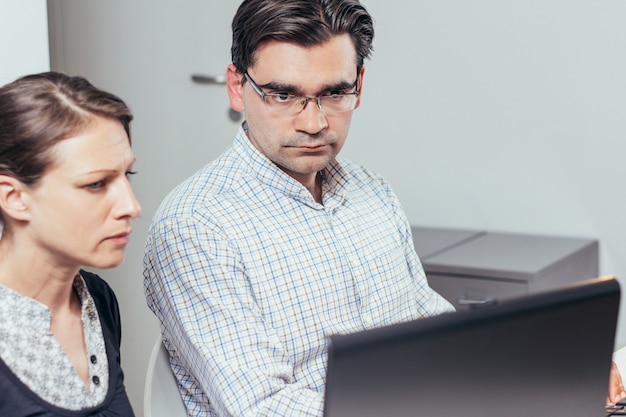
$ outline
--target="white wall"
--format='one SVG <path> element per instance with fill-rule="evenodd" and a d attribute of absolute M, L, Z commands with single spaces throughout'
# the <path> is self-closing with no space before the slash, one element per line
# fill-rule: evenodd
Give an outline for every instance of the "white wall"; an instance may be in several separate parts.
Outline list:
<path fill-rule="evenodd" d="M 48 30 L 46 0 L 17 1 L 11 0 L 0 0 L 0 86 L 10 82 L 23 75 L 49 70 Z"/>
<path fill-rule="evenodd" d="M 475 0 L 401 1 L 390 2 L 365 1 L 377 22 L 374 57 L 367 67 L 362 108 L 357 111 L 344 153 L 388 177 L 412 223 L 421 225 L 588 237 L 600 239 L 601 273 L 626 278 L 626 2 L 619 0 Z M 626 323 L 621 321 L 618 344 L 625 344 Z"/>

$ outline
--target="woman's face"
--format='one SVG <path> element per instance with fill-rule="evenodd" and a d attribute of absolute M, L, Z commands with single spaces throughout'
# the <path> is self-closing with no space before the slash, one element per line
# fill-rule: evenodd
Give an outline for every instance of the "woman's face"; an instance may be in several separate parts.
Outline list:
<path fill-rule="evenodd" d="M 41 255 L 53 266 L 72 268 L 86 266 L 105 268 L 117 266 L 123 261 L 125 249 L 132 229 L 131 220 L 138 216 L 141 210 L 131 188 L 129 179 L 135 159 L 122 124 L 115 120 L 96 117 L 83 132 L 56 144 L 52 149 L 54 161 L 38 183 L 27 191 L 29 212 L 28 227 L 30 244 L 41 251 Z"/>

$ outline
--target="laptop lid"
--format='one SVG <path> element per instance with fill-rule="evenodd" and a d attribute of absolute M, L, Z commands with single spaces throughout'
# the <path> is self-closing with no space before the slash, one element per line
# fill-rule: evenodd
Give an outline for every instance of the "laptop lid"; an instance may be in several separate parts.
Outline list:
<path fill-rule="evenodd" d="M 325 417 L 387 417 L 404 416 L 449 417 L 453 416 L 476 417 L 603 416 L 619 308 L 620 290 L 617 280 L 606 276 L 556 290 L 523 296 L 480 309 L 446 314 L 352 334 L 331 336 L 330 341 L 325 398 Z"/>

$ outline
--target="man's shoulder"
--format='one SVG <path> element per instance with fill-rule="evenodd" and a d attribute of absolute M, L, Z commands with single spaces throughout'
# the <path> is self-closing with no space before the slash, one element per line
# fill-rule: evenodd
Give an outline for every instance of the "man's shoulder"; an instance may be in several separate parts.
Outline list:
<path fill-rule="evenodd" d="M 241 216 L 251 212 L 258 206 L 258 179 L 253 168 L 245 156 L 235 150 L 230 149 L 215 160 L 209 163 L 173 188 L 166 196 L 151 219 L 150 234 L 157 233 L 162 233 L 166 230 L 189 230 L 201 227 L 206 230 L 215 228 L 220 229 L 223 225 L 241 218 Z"/>
<path fill-rule="evenodd" d="M 362 186 L 366 185 L 378 187 L 382 186 L 387 188 L 388 184 L 384 177 L 376 172 L 358 163 L 348 159 L 339 159 L 338 163 L 343 173 L 342 175 L 350 182 L 356 184 L 354 185 Z"/>
<path fill-rule="evenodd" d="M 229 192 L 234 188 L 245 182 L 245 178 L 247 173 L 240 160 L 238 160 L 231 152 L 227 152 L 217 159 L 205 165 L 173 188 L 166 196 L 161 204 L 161 208 L 168 207 L 170 210 L 175 208 L 182 209 L 187 208 L 191 205 L 204 204 L 213 201 L 221 195 Z"/>

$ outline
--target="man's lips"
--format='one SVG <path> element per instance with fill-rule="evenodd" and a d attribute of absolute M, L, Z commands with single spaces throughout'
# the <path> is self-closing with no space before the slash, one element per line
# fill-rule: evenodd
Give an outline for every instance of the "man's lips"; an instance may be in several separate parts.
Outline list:
<path fill-rule="evenodd" d="M 293 147 L 304 152 L 317 152 L 321 151 L 325 149 L 330 145 L 327 144 L 321 144 L 317 145 L 307 145 L 295 146 Z"/>

